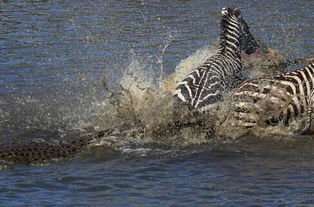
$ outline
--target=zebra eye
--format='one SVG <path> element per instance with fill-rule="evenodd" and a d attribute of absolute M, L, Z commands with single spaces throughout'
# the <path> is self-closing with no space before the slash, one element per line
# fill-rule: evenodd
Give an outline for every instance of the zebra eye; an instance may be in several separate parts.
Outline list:
<path fill-rule="evenodd" d="M 236 9 L 238 8 L 234 9 L 234 14 L 236 17 L 240 17 L 241 16 L 241 12 L 240 9 Z"/>

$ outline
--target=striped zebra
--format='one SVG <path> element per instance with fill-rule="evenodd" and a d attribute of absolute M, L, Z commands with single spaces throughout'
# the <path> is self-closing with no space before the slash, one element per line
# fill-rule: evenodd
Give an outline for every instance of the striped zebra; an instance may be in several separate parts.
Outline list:
<path fill-rule="evenodd" d="M 299 126 L 298 132 L 301 134 L 305 134 L 309 132 L 312 123 L 314 106 L 314 60 L 306 66 L 292 72 L 285 73 L 271 77 L 263 77 L 256 79 L 248 80 L 242 83 L 235 91 L 232 96 L 231 111 L 228 116 L 226 123 L 233 123 L 233 125 L 240 126 L 249 129 L 257 126 L 264 127 L 277 125 L 281 123 L 285 126 L 291 126 L 292 121 L 297 121 Z"/>
<path fill-rule="evenodd" d="M 202 111 L 215 107 L 216 103 L 222 100 L 222 93 L 240 84 L 243 80 L 241 73 L 242 68 L 243 68 L 240 54 L 242 49 L 248 54 L 254 53 L 257 48 L 259 48 L 259 43 L 254 38 L 249 31 L 249 27 L 241 16 L 241 12 L 238 8 L 222 8 L 222 17 L 220 25 L 221 29 L 218 52 L 209 58 L 200 66 L 192 72 L 182 81 L 178 85 L 174 94 L 178 98 L 179 102 L 187 103 L 191 109 L 198 109 Z"/>

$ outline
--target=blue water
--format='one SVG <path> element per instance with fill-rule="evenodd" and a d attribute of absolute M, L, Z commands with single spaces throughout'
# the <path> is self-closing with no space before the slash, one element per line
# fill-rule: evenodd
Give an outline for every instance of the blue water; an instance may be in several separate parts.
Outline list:
<path fill-rule="evenodd" d="M 134 61 L 138 61 L 153 78 L 157 78 L 161 65 L 166 75 L 170 74 L 181 60 L 194 53 L 197 49 L 209 45 L 217 39 L 220 11 L 222 7 L 234 6 L 242 8 L 244 18 L 250 26 L 253 34 L 291 60 L 295 58 L 313 56 L 314 35 L 314 5 L 312 1 L 200 1 L 160 1 L 156 0 L 128 1 L 101 0 L 75 1 L 30 1 L 0 0 L 0 140 L 5 141 L 18 141 L 38 138 L 49 139 L 63 139 L 74 137 L 101 120 L 104 108 L 100 103 L 108 97 L 108 93 L 101 84 L 106 76 L 109 86 L 114 89 L 117 85 L 123 73 Z M 0 178 L 0 206 L 253 206 L 314 206 L 314 138 L 310 136 L 261 138 L 250 137 L 213 146 L 209 145 L 189 146 L 183 149 L 139 149 L 130 152 L 125 150 L 119 151 L 102 147 L 94 148 L 69 160 L 48 163 L 41 166 L 4 166 Z"/>

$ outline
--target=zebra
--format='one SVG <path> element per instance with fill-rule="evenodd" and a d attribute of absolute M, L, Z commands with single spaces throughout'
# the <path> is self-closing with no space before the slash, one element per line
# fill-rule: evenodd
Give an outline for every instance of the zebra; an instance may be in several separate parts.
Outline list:
<path fill-rule="evenodd" d="M 231 99 L 231 111 L 225 121 L 225 127 L 231 124 L 247 129 L 251 129 L 257 126 L 262 127 L 275 126 L 280 124 L 280 123 L 287 127 L 291 126 L 292 121 L 298 121 L 299 129 L 295 131 L 301 134 L 306 134 L 310 132 L 311 125 L 313 121 L 314 103 L 314 61 L 311 61 L 309 64 L 294 71 L 285 73 L 271 77 L 263 77 L 244 81 L 240 86 L 235 89 Z"/>
<path fill-rule="evenodd" d="M 240 9 L 224 8 L 222 10 L 222 17 L 220 25 L 221 29 L 221 32 L 219 40 L 219 45 L 217 53 L 209 58 L 200 66 L 193 71 L 183 80 L 177 86 L 174 95 L 180 103 L 187 103 L 190 109 L 197 109 L 200 111 L 204 111 L 215 108 L 217 102 L 222 101 L 223 92 L 230 90 L 240 84 L 243 80 L 243 76 L 241 75 L 241 71 L 243 68 L 240 54 L 242 49 L 248 54 L 254 53 L 260 46 L 249 31 L 249 27 L 242 17 Z"/>

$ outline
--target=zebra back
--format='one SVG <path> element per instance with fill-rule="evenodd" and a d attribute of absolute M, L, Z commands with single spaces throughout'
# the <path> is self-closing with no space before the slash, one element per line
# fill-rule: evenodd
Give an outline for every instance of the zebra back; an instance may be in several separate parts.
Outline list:
<path fill-rule="evenodd" d="M 221 29 L 218 52 L 193 71 L 183 80 L 179 83 L 176 89 L 175 96 L 177 96 L 180 102 L 188 103 L 189 108 L 203 110 L 215 108 L 216 103 L 222 100 L 223 91 L 224 92 L 238 85 L 242 82 L 242 74 L 241 76 L 242 64 L 240 54 L 243 47 L 248 54 L 257 50 L 258 44 L 249 31 L 249 28 L 241 16 L 241 12 L 239 9 L 223 8 L 222 11 L 222 17 L 220 25 Z"/>
<path fill-rule="evenodd" d="M 227 119 L 229 122 L 242 127 L 248 128 L 252 128 L 256 126 L 265 127 L 273 125 L 283 124 L 288 127 L 292 120 L 300 119 L 303 123 L 300 124 L 302 128 L 300 131 L 302 133 L 308 130 L 311 124 L 313 107 L 314 107 L 314 61 L 306 66 L 292 72 L 285 73 L 271 77 L 262 77 L 257 79 L 247 80 L 236 89 L 232 97 L 231 112 Z"/>

